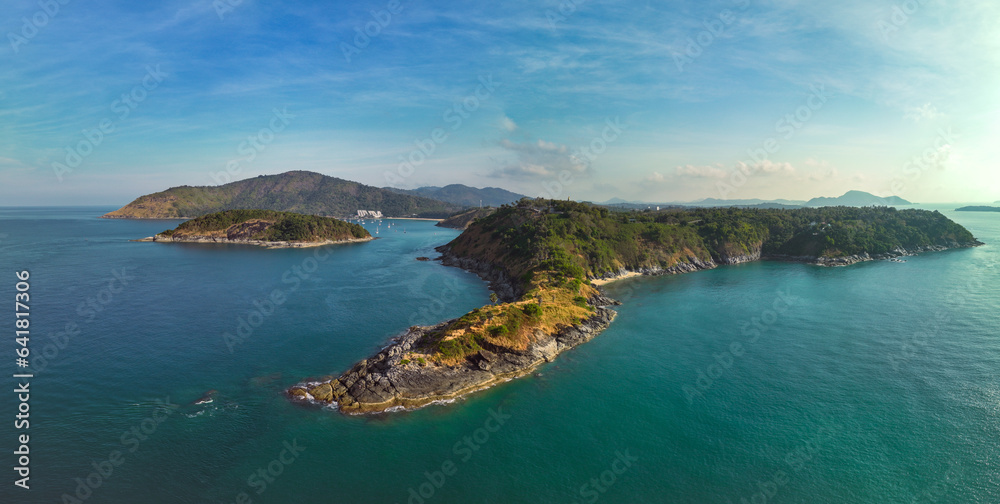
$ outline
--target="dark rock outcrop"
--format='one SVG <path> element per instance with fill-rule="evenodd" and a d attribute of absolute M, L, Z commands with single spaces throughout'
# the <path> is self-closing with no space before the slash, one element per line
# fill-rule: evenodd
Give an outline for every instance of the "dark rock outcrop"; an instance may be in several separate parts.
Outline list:
<path fill-rule="evenodd" d="M 524 293 L 517 283 L 512 280 L 508 272 L 500 266 L 481 260 L 458 256 L 452 253 L 448 246 L 444 245 L 434 249 L 443 255 L 438 258 L 443 265 L 457 267 L 473 273 L 489 283 L 489 289 L 496 293 L 501 302 L 514 302 Z"/>
<path fill-rule="evenodd" d="M 413 327 L 371 358 L 359 362 L 341 376 L 304 381 L 289 388 L 287 393 L 293 400 L 336 405 L 345 413 L 368 413 L 417 408 L 436 402 L 451 400 L 462 396 L 529 373 L 539 365 L 555 358 L 559 353 L 589 340 L 611 324 L 617 312 L 599 306 L 591 317 L 576 325 L 564 327 L 552 335 L 536 330 L 534 341 L 523 351 L 492 351 L 485 348 L 456 365 L 449 366 L 426 361 L 421 362 L 404 359 L 404 355 L 418 349 L 418 342 L 426 333 L 444 328 L 450 321 L 431 327 Z"/>

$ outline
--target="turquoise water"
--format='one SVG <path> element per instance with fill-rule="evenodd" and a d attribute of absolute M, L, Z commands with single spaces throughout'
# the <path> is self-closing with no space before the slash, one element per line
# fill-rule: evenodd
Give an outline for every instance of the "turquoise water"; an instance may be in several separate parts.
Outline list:
<path fill-rule="evenodd" d="M 374 242 L 304 250 L 128 242 L 177 225 L 175 221 L 110 221 L 95 218 L 111 208 L 0 208 L 0 291 L 13 298 L 15 269 L 31 269 L 32 351 L 44 357 L 31 384 L 31 492 L 16 489 L 9 469 L 0 502 L 63 502 L 63 494 L 94 503 L 485 503 L 584 502 L 773 503 L 1000 502 L 1000 335 L 1000 261 L 1000 218 L 995 214 L 950 212 L 942 209 L 988 245 L 909 258 L 906 263 L 874 262 L 833 269 L 786 263 L 755 263 L 678 276 L 628 280 L 609 285 L 609 294 L 625 301 L 614 324 L 603 334 L 526 377 L 447 405 L 388 415 L 357 417 L 289 404 L 280 391 L 303 377 L 340 372 L 410 325 L 454 317 L 489 301 L 485 284 L 469 273 L 416 259 L 458 234 L 427 222 L 399 221 Z M 0 396 L 0 434 L 5 452 L 14 449 L 16 397 Z M 12 337 L 0 345 L 8 372 L 15 372 Z M 256 326 L 228 344 L 222 334 L 236 334 L 243 318 Z M 213 403 L 192 404 L 210 389 L 219 391 Z M 272 307 L 262 301 L 276 292 L 283 301 Z M 9 311 L 0 323 L 13 327 Z M 61 335 L 69 322 L 78 329 Z"/>

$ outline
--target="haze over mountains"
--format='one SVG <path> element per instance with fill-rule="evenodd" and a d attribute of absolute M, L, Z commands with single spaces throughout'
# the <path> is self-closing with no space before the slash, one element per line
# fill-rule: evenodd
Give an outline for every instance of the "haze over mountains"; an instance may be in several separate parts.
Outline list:
<path fill-rule="evenodd" d="M 218 186 L 181 186 L 142 196 L 118 210 L 105 214 L 105 218 L 138 218 L 157 219 L 192 218 L 215 212 L 236 209 L 261 209 L 346 218 L 355 216 L 358 210 L 378 210 L 386 217 L 445 218 L 470 208 L 497 207 L 520 200 L 523 195 L 497 187 L 478 188 L 455 184 L 439 187 L 432 186 L 409 190 L 375 187 L 308 171 L 292 171 L 276 175 L 263 175 Z M 835 206 L 904 206 L 912 203 L 894 196 L 883 198 L 861 191 L 850 191 L 839 197 L 819 197 L 807 201 L 782 199 L 770 200 L 754 199 L 724 200 L 709 198 L 692 202 L 651 204 L 642 202 L 628 202 L 616 197 L 602 204 L 628 209 L 643 209 L 653 206 L 695 207 L 732 206 L 781 208 Z"/>
<path fill-rule="evenodd" d="M 504 204 L 515 202 L 526 196 L 500 188 L 493 187 L 477 188 L 459 184 L 451 184 L 443 187 L 428 186 L 411 190 L 391 189 L 406 194 L 424 197 L 458 205 L 473 207 L 486 206 L 498 207 Z"/>
<path fill-rule="evenodd" d="M 912 205 L 912 203 L 897 196 L 889 196 L 884 198 L 862 191 L 852 190 L 839 197 L 818 197 L 807 200 L 795 200 L 781 199 L 767 200 L 755 198 L 726 200 L 714 198 L 708 198 L 687 202 L 650 203 L 624 200 L 620 198 L 614 198 L 600 204 L 626 207 L 643 208 L 653 205 L 665 206 L 705 207 L 726 206 L 755 206 L 775 208 L 788 207 L 860 206 L 901 206 Z"/>

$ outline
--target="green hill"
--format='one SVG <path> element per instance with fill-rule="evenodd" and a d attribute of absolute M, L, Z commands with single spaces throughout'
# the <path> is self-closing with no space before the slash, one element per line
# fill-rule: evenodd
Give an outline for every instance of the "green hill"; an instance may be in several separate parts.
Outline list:
<path fill-rule="evenodd" d="M 181 186 L 140 197 L 118 210 L 105 214 L 104 218 L 162 219 L 167 218 L 192 218 L 215 212 L 236 209 L 261 209 L 346 218 L 355 215 L 358 209 L 380 211 L 387 217 L 428 217 L 443 218 L 462 210 L 461 206 L 412 195 L 402 194 L 392 191 L 307 171 L 291 171 L 279 175 L 263 176 L 234 182 L 219 186 Z"/>
<path fill-rule="evenodd" d="M 729 264 L 767 257 L 833 258 L 864 254 L 888 254 L 900 249 L 911 251 L 932 247 L 972 246 L 978 243 L 969 231 L 938 212 L 913 209 L 899 210 L 889 207 L 837 207 L 786 209 L 711 208 L 652 212 L 619 212 L 582 203 L 525 199 L 515 205 L 503 207 L 493 214 L 473 222 L 466 231 L 447 246 L 451 253 L 504 266 L 512 278 L 519 278 L 539 267 L 561 271 L 581 279 L 599 277 L 625 270 L 662 269 L 701 263 Z"/>
<path fill-rule="evenodd" d="M 332 218 L 266 210 L 230 210 L 206 215 L 184 222 L 174 229 L 165 231 L 157 235 L 155 241 L 164 240 L 177 241 L 210 239 L 234 241 L 299 242 L 316 242 L 357 240 L 371 238 L 369 232 L 359 225 Z"/>

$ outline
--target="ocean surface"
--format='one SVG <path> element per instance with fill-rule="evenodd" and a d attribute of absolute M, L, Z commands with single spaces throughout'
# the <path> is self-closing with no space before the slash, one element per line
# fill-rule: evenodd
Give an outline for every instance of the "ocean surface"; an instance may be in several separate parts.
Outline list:
<path fill-rule="evenodd" d="M 281 390 L 306 377 L 340 373 L 412 324 L 435 323 L 489 302 L 486 284 L 470 273 L 417 259 L 459 234 L 424 221 L 382 220 L 377 241 L 315 249 L 267 250 L 253 247 L 129 242 L 175 226 L 179 221 L 98 220 L 111 207 L 0 208 L 0 294 L 9 301 L 0 321 L 5 329 L 0 351 L 6 393 L 0 395 L 0 434 L 5 478 L 0 493 L 2 503 L 552 503 L 1000 503 L 1000 214 L 951 211 L 959 205 L 933 206 L 971 230 L 986 246 L 836 268 L 764 261 L 677 276 L 623 280 L 607 286 L 607 294 L 624 301 L 616 321 L 604 333 L 527 376 L 464 399 L 409 412 L 360 417 L 291 404 Z M 17 270 L 30 270 L 31 371 L 30 423 L 31 491 L 14 487 L 16 387 L 12 312 Z M 210 390 L 217 391 L 211 403 L 194 404 Z"/>

